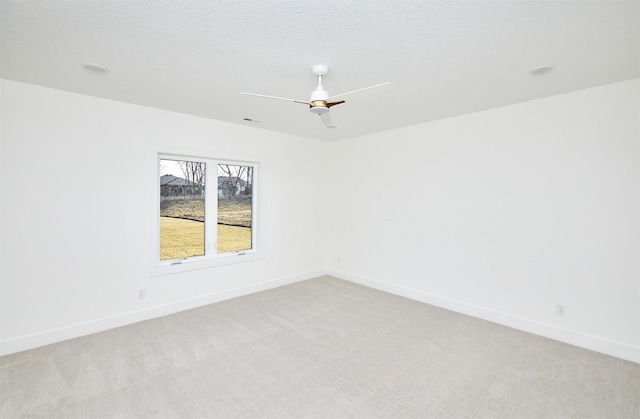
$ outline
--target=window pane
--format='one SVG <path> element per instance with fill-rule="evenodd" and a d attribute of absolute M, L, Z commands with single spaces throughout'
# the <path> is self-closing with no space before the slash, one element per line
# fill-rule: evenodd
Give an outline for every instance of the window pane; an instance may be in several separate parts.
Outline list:
<path fill-rule="evenodd" d="M 252 249 L 252 206 L 253 166 L 218 164 L 218 215 L 217 250 L 220 253 Z"/>
<path fill-rule="evenodd" d="M 160 159 L 160 260 L 166 260 L 198 256 L 205 255 L 205 202 L 204 198 L 205 178 L 205 163 L 193 161 Z"/>

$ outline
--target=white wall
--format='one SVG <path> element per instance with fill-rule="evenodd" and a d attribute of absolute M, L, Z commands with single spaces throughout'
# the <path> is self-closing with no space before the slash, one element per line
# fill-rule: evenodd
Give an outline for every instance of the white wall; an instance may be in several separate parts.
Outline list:
<path fill-rule="evenodd" d="M 3 80 L 1 86 L 2 152 L 1 293 L 0 326 L 2 353 L 12 352 L 278 285 L 317 276 L 326 265 L 326 227 L 324 223 L 325 177 L 318 175 L 326 170 L 327 143 L 257 129 Z M 247 156 L 262 163 L 267 243 L 266 259 L 162 277 L 149 277 L 150 240 L 155 178 L 155 152 L 177 147 L 199 151 L 211 157 L 232 155 Z M 146 288 L 147 299 L 137 300 L 138 288 Z"/>
<path fill-rule="evenodd" d="M 634 80 L 343 141 L 328 143 L 3 80 L 1 86 L 0 352 L 8 353 L 302 279 L 329 272 L 339 277 L 625 358 L 640 362 L 639 82 Z M 154 152 L 178 146 L 213 155 L 248 155 L 264 163 L 267 258 L 257 261 L 161 277 L 149 277 L 151 183 L 155 182 Z M 556 303 L 566 304 L 567 317 L 554 315 Z M 147 299 L 137 300 L 137 289 L 147 288 Z"/>
<path fill-rule="evenodd" d="M 640 362 L 639 129 L 639 84 L 638 79 L 333 143 L 330 155 L 332 166 L 330 254 L 331 268 L 336 276 L 607 353 Z M 566 317 L 554 314 L 557 302 L 566 305 Z"/>

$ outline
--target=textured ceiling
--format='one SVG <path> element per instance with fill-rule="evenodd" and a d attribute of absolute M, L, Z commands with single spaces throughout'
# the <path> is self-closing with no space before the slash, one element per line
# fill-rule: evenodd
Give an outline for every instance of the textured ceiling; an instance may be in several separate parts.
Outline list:
<path fill-rule="evenodd" d="M 1 74 L 3 78 L 329 141 L 400 127 L 638 77 L 640 60 L 640 1 L 484 1 L 480 2 L 359 0 L 349 1 L 249 0 L 245 1 L 171 0 L 40 1 L 1 0 Z M 392 83 L 388 91 L 333 107 L 331 113 L 336 128 L 328 129 L 302 104 L 239 95 L 248 92 L 307 100 L 316 82 L 310 70 L 313 64 L 326 64 L 331 68 L 323 84 L 332 95 L 387 81 Z M 81 67 L 84 62 L 100 63 L 110 69 L 106 74 L 93 73 Z M 534 77 L 528 71 L 543 64 L 555 64 L 554 72 Z M 242 118 L 254 118 L 262 123 L 245 122 Z"/>

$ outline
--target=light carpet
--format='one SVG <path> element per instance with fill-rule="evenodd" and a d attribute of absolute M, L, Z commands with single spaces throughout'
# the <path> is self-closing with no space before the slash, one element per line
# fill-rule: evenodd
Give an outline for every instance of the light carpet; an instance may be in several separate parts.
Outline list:
<path fill-rule="evenodd" d="M 0 357 L 0 418 L 486 418 L 640 418 L 640 365 L 329 277 L 322 277 L 148 321 L 7 356 Z"/>

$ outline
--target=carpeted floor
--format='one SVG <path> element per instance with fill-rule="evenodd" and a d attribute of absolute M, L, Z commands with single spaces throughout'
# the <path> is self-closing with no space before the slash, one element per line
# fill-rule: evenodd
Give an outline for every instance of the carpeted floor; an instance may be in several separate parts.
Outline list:
<path fill-rule="evenodd" d="M 311 280 L 84 337 L 0 358 L 0 418 L 303 418 L 640 418 L 640 365 L 328 277 Z"/>

